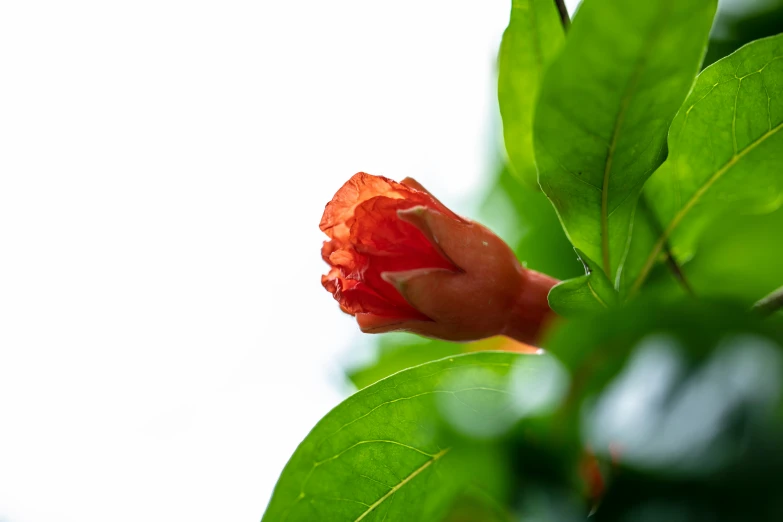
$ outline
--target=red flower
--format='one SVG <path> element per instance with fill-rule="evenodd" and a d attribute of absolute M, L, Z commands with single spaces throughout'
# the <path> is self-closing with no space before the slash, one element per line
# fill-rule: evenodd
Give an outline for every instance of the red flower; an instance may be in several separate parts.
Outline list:
<path fill-rule="evenodd" d="M 332 267 L 327 275 L 322 276 L 322 284 L 338 300 L 343 311 L 355 316 L 362 331 L 374 333 L 396 330 L 410 331 L 431 337 L 452 340 L 471 340 L 502 334 L 527 342 L 535 341 L 544 322 L 551 313 L 546 300 L 548 291 L 557 281 L 521 267 L 510 248 L 487 228 L 456 215 L 410 178 L 398 183 L 386 178 L 358 172 L 343 186 L 326 206 L 319 228 L 331 238 L 323 244 L 322 257 Z"/>

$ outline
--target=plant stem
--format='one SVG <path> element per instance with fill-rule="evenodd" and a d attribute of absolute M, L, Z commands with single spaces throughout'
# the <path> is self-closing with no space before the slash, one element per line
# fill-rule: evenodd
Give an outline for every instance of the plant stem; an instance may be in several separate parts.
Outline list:
<path fill-rule="evenodd" d="M 767 296 L 755 303 L 752 308 L 756 311 L 766 316 L 772 314 L 783 307 L 783 287 L 780 287 Z"/>
<path fill-rule="evenodd" d="M 668 240 L 663 242 L 663 248 L 666 258 L 666 263 L 676 280 L 690 296 L 696 295 L 688 282 L 682 269 L 678 264 L 673 255 Z M 643 211 L 656 234 L 661 235 L 662 229 L 657 219 L 649 205 L 644 194 L 641 194 L 639 200 L 639 209 Z"/>
<path fill-rule="evenodd" d="M 501 333 L 520 342 L 538 347 L 541 337 L 549 323 L 555 318 L 555 314 L 551 309 L 548 302 L 548 293 L 559 281 L 545 274 L 539 273 L 525 268 L 523 272 L 524 284 L 516 302 L 512 305 L 507 324 Z"/>
<path fill-rule="evenodd" d="M 678 282 L 690 296 L 695 296 L 695 293 L 685 277 L 684 273 L 674 258 L 667 240 L 664 246 L 666 258 L 666 262 L 671 271 Z"/>
<path fill-rule="evenodd" d="M 558 9 L 560 15 L 561 21 L 565 30 L 569 29 L 570 23 L 570 18 L 564 0 L 555 0 L 555 3 Z"/>

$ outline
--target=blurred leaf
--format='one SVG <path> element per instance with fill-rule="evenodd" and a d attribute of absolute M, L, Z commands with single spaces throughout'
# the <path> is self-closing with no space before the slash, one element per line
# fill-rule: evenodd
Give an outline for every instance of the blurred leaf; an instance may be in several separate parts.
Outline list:
<path fill-rule="evenodd" d="M 732 53 L 744 45 L 754 40 L 778 34 L 783 26 L 783 0 L 757 0 L 753 2 L 735 3 L 730 6 L 719 7 L 704 64 L 705 67 Z"/>
<path fill-rule="evenodd" d="M 575 371 L 568 418 L 581 424 L 579 438 L 605 460 L 609 489 L 593 519 L 600 521 L 710 520 L 717 522 L 744 520 L 781 520 L 783 510 L 777 479 L 783 471 L 783 452 L 779 443 L 783 434 L 781 387 L 783 376 L 783 337 L 781 329 L 733 306 L 692 302 L 671 303 L 649 301 L 612 315 L 569 323 L 550 344 Z"/>
<path fill-rule="evenodd" d="M 717 1 L 713 0 L 669 0 L 630 3 L 624 0 L 585 0 L 577 13 L 562 51 L 545 73 L 535 115 L 535 152 L 541 186 L 554 205 L 573 245 L 598 262 L 613 281 L 624 259 L 637 198 L 642 185 L 664 158 L 666 133 L 672 118 L 685 98 L 701 63 Z"/>
<path fill-rule="evenodd" d="M 783 498 L 779 493 L 779 477 L 783 467 L 783 455 L 779 444 L 772 444 L 768 440 L 763 446 L 757 441 L 749 441 L 748 461 L 743 465 L 735 466 L 713 477 L 695 479 L 690 477 L 663 477 L 654 471 L 634 469 L 619 467 L 608 494 L 604 499 L 598 511 L 591 519 L 597 522 L 684 522 L 699 521 L 722 522 L 755 521 L 774 521 L 783 519 Z"/>
<path fill-rule="evenodd" d="M 490 497 L 478 488 L 470 488 L 467 493 L 460 497 L 452 507 L 449 513 L 443 520 L 444 522 L 516 522 L 506 506 L 499 505 L 496 500 Z"/>
<path fill-rule="evenodd" d="M 538 363 L 542 357 L 503 353 L 477 353 L 437 361 L 406 370 L 356 393 L 325 416 L 300 445 L 283 471 L 263 521 L 366 521 L 405 522 L 413 520 L 441 520 L 458 494 L 471 484 L 478 484 L 494 498 L 502 497 L 502 489 L 507 480 L 503 460 L 498 459 L 497 448 L 454 434 L 467 431 L 490 440 L 512 424 L 513 396 L 509 390 L 511 371 L 521 365 Z"/>
<path fill-rule="evenodd" d="M 600 266 L 578 249 L 575 249 L 585 268 L 586 274 L 580 277 L 561 282 L 550 290 L 548 300 L 551 308 L 560 315 L 567 317 L 582 315 L 615 306 L 618 300 L 616 292 Z"/>
<path fill-rule="evenodd" d="M 560 280 L 582 275 L 582 266 L 573 255 L 573 248 L 565 235 L 553 207 L 547 198 L 541 191 L 528 188 L 512 175 L 509 169 L 504 168 L 501 172 L 497 183 L 487 198 L 481 210 L 481 220 L 512 246 L 520 261 L 528 268 L 545 273 Z"/>
<path fill-rule="evenodd" d="M 652 247 L 648 249 L 638 275 L 633 281 L 632 292 L 641 286 L 662 250 L 665 242 L 669 242 L 676 258 L 682 260 L 691 256 L 699 236 L 721 214 L 741 214 L 771 212 L 783 202 L 783 179 L 780 175 L 783 160 L 783 96 L 783 34 L 749 44 L 736 53 L 716 63 L 701 73 L 693 90 L 672 124 L 669 136 L 669 158 L 646 184 L 645 193 L 662 227 Z"/>
<path fill-rule="evenodd" d="M 564 39 L 564 33 L 554 0 L 512 0 L 510 22 L 504 33 L 499 52 L 498 98 L 501 112 L 506 149 L 512 169 L 522 181 L 538 190 L 538 184 L 533 149 L 533 110 L 543 70 L 560 48 Z"/>
<path fill-rule="evenodd" d="M 699 403 L 702 413 L 712 406 L 731 404 L 726 395 L 739 386 L 748 389 L 781 385 L 775 375 L 763 372 L 774 370 L 774 361 L 783 359 L 783 329 L 779 322 L 765 321 L 738 305 L 686 300 L 647 299 L 638 300 L 625 307 L 584 318 L 572 319 L 554 330 L 544 345 L 572 372 L 573 384 L 566 402 L 568 423 L 561 417 L 561 424 L 575 439 L 585 441 L 597 454 L 610 457 L 609 442 L 614 442 L 627 459 L 635 451 L 644 458 L 664 440 L 676 449 L 678 444 L 685 445 L 687 437 L 671 438 L 661 425 L 654 430 L 649 426 L 675 411 L 666 394 L 649 396 L 656 384 L 672 388 L 674 381 L 683 383 L 713 363 L 716 379 L 729 379 L 733 384 L 721 384 L 721 391 L 704 392 L 704 402 Z M 600 407 L 599 397 L 628 386 L 627 406 L 619 399 L 610 401 L 603 407 L 604 415 L 591 425 L 587 409 Z M 661 471 L 676 472 L 677 463 L 684 464 L 687 459 L 681 457 L 667 462 L 664 453 L 655 456 Z M 696 429 L 706 422 L 704 416 L 678 417 L 679 429 Z M 641 431 L 658 440 L 655 444 L 644 438 L 635 439 L 630 436 Z M 648 411 L 644 409 L 644 400 L 651 400 Z"/>
<path fill-rule="evenodd" d="M 759 300 L 753 305 L 752 310 L 764 316 L 778 316 L 778 318 L 783 317 L 783 285 L 781 287 L 770 293 Z"/>
<path fill-rule="evenodd" d="M 602 459 L 608 491 L 593 518 L 600 521 L 712 520 L 717 522 L 743 520 L 780 520 L 783 512 L 777 477 L 783 472 L 783 455 L 779 442 L 783 434 L 783 329 L 780 322 L 764 321 L 736 305 L 690 301 L 665 301 L 645 299 L 621 309 L 563 323 L 546 344 L 573 373 L 572 385 L 562 410 L 555 414 L 551 439 L 561 442 L 564 431 L 571 440 L 586 445 Z"/>
<path fill-rule="evenodd" d="M 761 298 L 783 285 L 783 242 L 775 240 L 783 229 L 783 207 L 771 213 L 760 215 L 740 215 L 728 214 L 714 221 L 711 227 L 699 238 L 693 258 L 682 266 L 685 276 L 698 297 L 729 298 L 748 308 Z M 683 292 L 671 278 L 653 277 L 648 278 L 660 287 L 657 292 L 680 296 Z"/>

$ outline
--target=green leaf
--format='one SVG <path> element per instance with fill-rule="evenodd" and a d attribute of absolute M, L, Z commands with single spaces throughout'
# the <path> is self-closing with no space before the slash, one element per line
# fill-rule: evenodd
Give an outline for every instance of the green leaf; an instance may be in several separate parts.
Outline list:
<path fill-rule="evenodd" d="M 507 507 L 498 505 L 494 499 L 486 497 L 482 491 L 470 490 L 456 501 L 443 522 L 474 522 L 478 520 L 482 522 L 514 522 Z"/>
<path fill-rule="evenodd" d="M 462 354 L 466 352 L 464 344 L 428 339 L 412 334 L 404 333 L 391 333 L 380 336 L 374 349 L 376 358 L 369 364 L 349 369 L 346 373 L 348 378 L 357 388 L 361 389 L 393 374 L 411 367 L 447 357 Z M 361 347 L 367 349 L 371 347 Z"/>
<path fill-rule="evenodd" d="M 618 300 L 618 296 L 611 283 L 599 266 L 579 249 L 575 249 L 584 266 L 586 274 L 580 277 L 561 282 L 551 289 L 548 296 L 550 307 L 559 314 L 566 317 L 578 316 L 615 306 Z"/>
<path fill-rule="evenodd" d="M 484 489 L 501 490 L 506 478 L 504 461 L 485 444 L 454 435 L 454 430 L 486 438 L 502 433 L 515 420 L 511 414 L 513 403 L 509 388 L 512 369 L 529 367 L 526 377 L 535 377 L 535 368 L 546 358 L 499 352 L 487 352 L 458 356 L 422 365 L 396 374 L 356 393 L 325 416 L 300 445 L 282 472 L 263 520 L 267 522 L 357 521 L 394 522 L 442 519 L 459 493 L 477 482 Z"/>
<path fill-rule="evenodd" d="M 713 0 L 663 0 L 648 2 L 629 2 L 625 0 L 586 0 L 577 13 L 562 51 L 545 73 L 535 115 L 535 153 L 541 187 L 551 200 L 573 245 L 598 261 L 610 279 L 615 280 L 625 256 L 638 195 L 644 182 L 663 160 L 668 126 L 688 93 L 703 57 L 717 2 Z"/>
<path fill-rule="evenodd" d="M 740 214 L 772 212 L 783 203 L 783 88 L 783 34 L 751 43 L 706 69 L 700 75 L 693 90 L 673 121 L 669 136 L 669 158 L 646 184 L 645 191 L 662 228 L 646 254 L 631 288 L 632 293 L 639 289 L 658 258 L 667 241 L 678 259 L 686 259 L 691 256 L 699 236 L 714 219 L 724 214 Z"/>
<path fill-rule="evenodd" d="M 564 41 L 564 33 L 554 0 L 512 0 L 512 5 L 509 24 L 504 33 L 499 52 L 498 96 L 503 124 L 505 145 L 514 173 L 529 186 L 538 188 L 537 176 L 533 151 L 533 111 L 543 70 L 554 57 Z"/>

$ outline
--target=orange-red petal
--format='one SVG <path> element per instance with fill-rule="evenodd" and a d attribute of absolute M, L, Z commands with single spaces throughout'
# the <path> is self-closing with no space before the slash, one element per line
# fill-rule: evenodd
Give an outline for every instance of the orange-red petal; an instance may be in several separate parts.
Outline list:
<path fill-rule="evenodd" d="M 380 276 L 384 272 L 395 272 L 421 268 L 443 268 L 453 270 L 457 268 L 414 226 L 398 218 L 397 211 L 422 206 L 438 211 L 456 219 L 461 220 L 428 193 L 383 177 L 358 172 L 341 187 L 325 208 L 320 227 L 331 239 L 322 246 L 322 257 L 331 267 L 330 273 L 322 277 L 322 284 L 340 303 L 342 310 L 349 314 L 366 313 L 381 317 L 392 317 L 405 319 L 428 320 L 426 316 L 411 306 L 397 290 Z"/>

